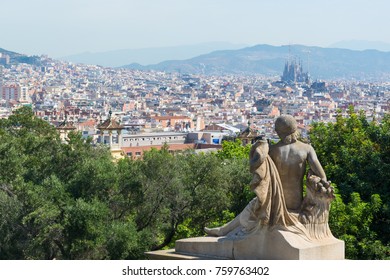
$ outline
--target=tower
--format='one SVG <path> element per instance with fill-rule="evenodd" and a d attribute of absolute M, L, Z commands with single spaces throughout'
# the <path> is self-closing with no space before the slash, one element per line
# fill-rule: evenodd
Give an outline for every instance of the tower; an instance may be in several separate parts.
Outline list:
<path fill-rule="evenodd" d="M 76 130 L 76 128 L 73 124 L 73 122 L 69 122 L 67 119 L 67 116 L 65 112 L 65 118 L 63 122 L 62 122 L 56 127 L 57 131 L 59 131 L 62 142 L 67 142 L 67 138 L 70 131 L 72 131 Z"/>
<path fill-rule="evenodd" d="M 100 132 L 100 143 L 106 143 L 105 139 L 106 139 L 108 133 L 108 142 L 112 156 L 116 158 L 120 158 L 122 152 L 121 148 L 122 142 L 122 137 L 121 132 L 124 127 L 117 121 L 112 117 L 112 112 L 110 109 L 108 117 L 104 122 L 97 126 L 97 128 Z"/>

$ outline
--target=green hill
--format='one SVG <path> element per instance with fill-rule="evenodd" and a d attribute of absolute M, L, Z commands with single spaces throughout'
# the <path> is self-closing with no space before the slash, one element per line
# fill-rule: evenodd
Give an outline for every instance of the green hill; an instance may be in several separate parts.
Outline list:
<path fill-rule="evenodd" d="M 10 58 L 10 64 L 14 64 L 23 63 L 34 65 L 41 65 L 41 60 L 39 56 L 30 56 L 10 51 L 0 48 L 0 53 L 4 55 L 8 55 Z"/>

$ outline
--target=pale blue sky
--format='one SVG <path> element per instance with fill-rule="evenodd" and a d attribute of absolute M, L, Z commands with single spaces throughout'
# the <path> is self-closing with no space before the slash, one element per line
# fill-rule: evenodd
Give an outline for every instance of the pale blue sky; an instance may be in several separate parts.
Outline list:
<path fill-rule="evenodd" d="M 325 47 L 342 40 L 358 40 L 379 41 L 390 43 L 390 0 L 324 0 L 320 1 L 310 0 L 0 0 L 0 48 L 11 50 L 27 54 L 46 54 L 56 57 L 79 53 L 86 51 L 95 52 L 124 49 L 185 45 L 219 41 L 248 45 L 263 44 L 281 45 L 290 44 L 301 44 Z"/>

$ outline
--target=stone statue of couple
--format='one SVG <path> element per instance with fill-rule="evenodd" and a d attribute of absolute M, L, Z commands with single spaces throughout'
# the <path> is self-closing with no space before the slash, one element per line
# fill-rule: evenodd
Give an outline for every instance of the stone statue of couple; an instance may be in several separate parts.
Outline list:
<path fill-rule="evenodd" d="M 298 140 L 297 123 L 291 115 L 282 115 L 275 121 L 275 130 L 281 140 L 277 144 L 271 145 L 265 140 L 259 140 L 252 147 L 250 153 L 250 170 L 253 175 L 250 185 L 251 189 L 256 195 L 239 215 L 229 223 L 217 228 L 205 228 L 205 232 L 210 236 L 244 237 L 262 229 L 287 231 L 297 235 L 308 241 L 333 237 L 328 225 L 328 218 L 330 203 L 334 198 L 334 191 L 327 179 L 323 169 L 312 146 Z M 303 197 L 303 184 L 306 173 L 306 196 Z M 306 172 L 307 164 L 310 170 Z"/>

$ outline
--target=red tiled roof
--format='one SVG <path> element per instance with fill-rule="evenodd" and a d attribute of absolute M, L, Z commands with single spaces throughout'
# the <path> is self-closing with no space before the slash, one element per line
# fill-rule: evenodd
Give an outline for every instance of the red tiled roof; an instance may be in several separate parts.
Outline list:
<path fill-rule="evenodd" d="M 125 128 L 116 121 L 117 120 L 112 119 L 107 119 L 101 124 L 97 126 L 98 129 L 113 130 L 118 129 L 122 129 Z"/>
<path fill-rule="evenodd" d="M 86 127 L 94 127 L 96 124 L 96 120 L 92 119 L 88 119 L 90 120 L 87 120 L 81 123 L 79 123 L 79 126 Z"/>

